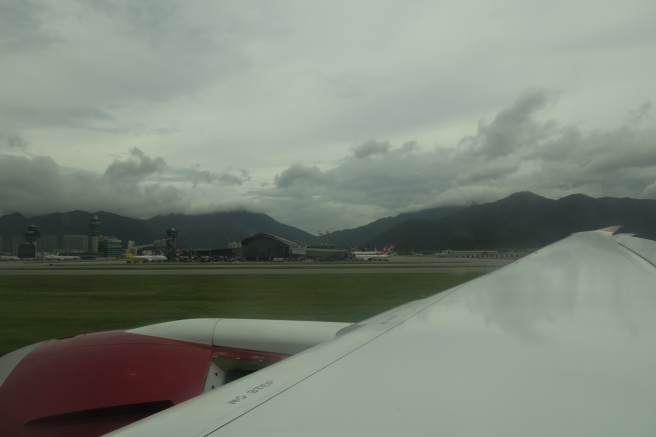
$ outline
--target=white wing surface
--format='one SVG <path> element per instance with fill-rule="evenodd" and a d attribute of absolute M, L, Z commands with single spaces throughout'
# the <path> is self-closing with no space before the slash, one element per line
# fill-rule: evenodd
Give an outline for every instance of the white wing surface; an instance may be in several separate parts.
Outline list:
<path fill-rule="evenodd" d="M 629 237 L 620 237 L 621 244 L 607 232 L 587 232 L 574 235 L 492 273 L 438 295 L 400 307 L 350 327 L 335 338 L 277 364 L 184 403 L 114 433 L 118 436 L 329 436 L 352 435 L 383 436 L 416 435 L 475 436 L 656 436 L 656 268 L 649 260 L 656 243 Z"/>

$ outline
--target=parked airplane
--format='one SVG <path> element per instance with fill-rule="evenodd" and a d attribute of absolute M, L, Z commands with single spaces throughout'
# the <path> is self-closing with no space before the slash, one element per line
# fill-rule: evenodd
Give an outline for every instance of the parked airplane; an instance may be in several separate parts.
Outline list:
<path fill-rule="evenodd" d="M 51 255 L 47 255 L 43 258 L 46 260 L 55 260 L 62 261 L 77 260 L 81 260 L 81 256 L 71 256 Z"/>
<path fill-rule="evenodd" d="M 380 261 L 385 260 L 389 260 L 389 256 L 390 257 L 394 255 L 393 251 L 395 247 L 395 244 L 388 244 L 382 251 L 369 253 L 359 253 L 355 252 L 355 259 L 360 260 L 365 260 L 369 261 L 376 260 Z"/>
<path fill-rule="evenodd" d="M 125 256 L 128 261 L 128 263 L 133 262 L 160 262 L 167 261 L 167 257 L 163 255 L 140 255 L 136 256 L 131 253 L 127 248 L 125 251 L 126 255 Z"/>
<path fill-rule="evenodd" d="M 356 251 L 350 252 L 354 255 L 369 255 L 380 254 L 384 253 L 388 250 L 391 245 L 392 244 L 388 244 L 380 251 Z"/>
<path fill-rule="evenodd" d="M 18 261 L 21 259 L 17 257 L 10 255 L 0 254 L 0 261 Z"/>
<path fill-rule="evenodd" d="M 577 233 L 491 273 L 428 298 L 410 302 L 355 324 L 258 320 L 203 319 L 172 322 L 135 329 L 75 336 L 30 345 L 0 358 L 0 435 L 94 436 L 114 430 L 113 437 L 244 436 L 436 435 L 485 436 L 581 436 L 652 435 L 656 425 L 656 316 L 656 242 L 625 235 L 611 236 L 616 227 L 598 231 Z M 146 419 L 124 426 L 159 411 Z"/>

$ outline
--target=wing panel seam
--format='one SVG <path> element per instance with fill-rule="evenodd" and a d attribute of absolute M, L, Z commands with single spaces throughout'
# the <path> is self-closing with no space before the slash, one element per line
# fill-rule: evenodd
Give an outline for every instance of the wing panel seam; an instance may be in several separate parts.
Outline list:
<path fill-rule="evenodd" d="M 346 357 L 375 340 L 381 336 L 401 325 L 412 318 L 426 310 L 457 291 L 465 285 L 465 283 L 439 294 L 444 294 L 438 299 L 415 313 L 411 316 L 388 328 L 347 353 L 346 353 L 332 361 L 317 369 L 313 372 L 284 389 L 238 415 L 238 416 L 224 423 L 217 428 L 204 435 L 204 437 L 207 437 L 248 413 L 263 405 L 289 390 L 307 379 Z"/>

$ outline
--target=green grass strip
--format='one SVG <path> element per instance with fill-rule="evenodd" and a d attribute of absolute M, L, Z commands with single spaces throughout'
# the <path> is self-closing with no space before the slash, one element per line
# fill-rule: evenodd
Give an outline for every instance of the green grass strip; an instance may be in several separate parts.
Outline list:
<path fill-rule="evenodd" d="M 426 297 L 477 277 L 480 273 L 405 273 L 386 275 L 372 274 L 258 275 L 173 275 L 161 276 L 154 273 L 150 275 L 128 276 L 113 275 L 81 276 L 0 276 L 0 355 L 32 343 L 58 337 L 89 332 L 136 327 L 173 320 L 207 317 L 306 320 L 349 322 L 360 321 L 406 302 Z"/>

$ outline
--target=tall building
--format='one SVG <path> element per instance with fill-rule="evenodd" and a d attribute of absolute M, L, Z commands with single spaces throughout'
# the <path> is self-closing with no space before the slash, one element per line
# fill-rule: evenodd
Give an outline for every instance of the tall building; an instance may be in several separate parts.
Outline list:
<path fill-rule="evenodd" d="M 118 258 L 122 257 L 124 252 L 122 245 L 122 241 L 118 239 L 113 236 L 109 237 L 103 237 L 99 240 L 98 245 L 98 249 L 97 253 L 101 256 L 108 258 Z"/>
<path fill-rule="evenodd" d="M 19 242 L 12 242 L 11 247 L 11 255 L 14 256 L 18 256 L 19 248 L 19 247 L 21 243 Z"/>
<path fill-rule="evenodd" d="M 48 252 L 53 253 L 58 247 L 59 249 L 58 243 L 58 239 L 56 235 L 42 235 L 37 244 L 37 250 L 40 252 Z"/>
<path fill-rule="evenodd" d="M 63 249 L 68 252 L 69 251 L 74 251 L 85 252 L 88 246 L 88 235 L 64 235 L 63 240 Z"/>
<path fill-rule="evenodd" d="M 23 241 L 23 236 L 17 235 L 12 235 L 11 238 L 11 242 L 7 242 L 10 249 L 11 255 L 16 256 L 18 256 L 18 247 Z"/>
<path fill-rule="evenodd" d="M 18 244 L 18 251 L 17 256 L 22 259 L 32 259 L 36 257 L 36 244 L 28 242 Z"/>
<path fill-rule="evenodd" d="M 27 232 L 24 235 L 25 242 L 21 243 L 18 247 L 18 257 L 22 259 L 25 258 L 36 258 L 36 247 L 37 241 L 41 236 L 37 226 L 35 225 L 28 226 Z"/>
<path fill-rule="evenodd" d="M 90 223 L 91 246 L 89 251 L 92 253 L 98 253 L 98 246 L 99 238 L 100 234 L 101 222 L 97 215 L 94 215 Z"/>

